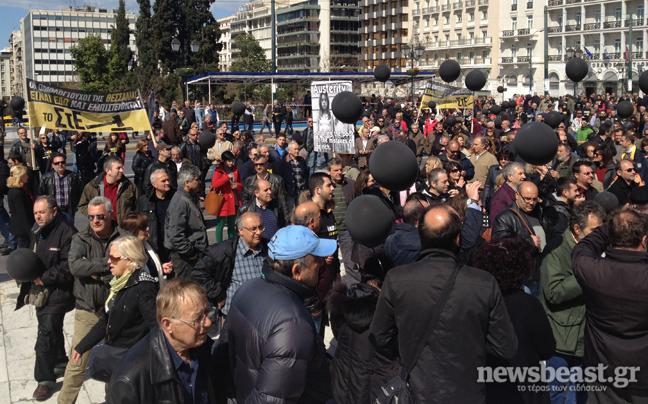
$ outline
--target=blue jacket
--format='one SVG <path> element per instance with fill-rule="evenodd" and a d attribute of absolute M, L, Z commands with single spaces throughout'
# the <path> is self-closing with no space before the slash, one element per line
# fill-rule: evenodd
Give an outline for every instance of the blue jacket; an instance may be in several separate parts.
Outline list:
<path fill-rule="evenodd" d="M 387 237 L 384 246 L 384 251 L 394 262 L 395 266 L 399 266 L 409 264 L 414 262 L 422 250 L 419 234 L 416 226 L 406 223 L 396 223 L 395 231 Z"/>

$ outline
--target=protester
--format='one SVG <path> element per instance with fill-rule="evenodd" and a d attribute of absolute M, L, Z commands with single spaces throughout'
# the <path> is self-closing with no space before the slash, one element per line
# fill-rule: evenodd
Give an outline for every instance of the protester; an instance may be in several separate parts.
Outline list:
<path fill-rule="evenodd" d="M 243 187 L 239 175 L 239 170 L 234 164 L 234 155 L 229 151 L 224 151 L 220 156 L 221 161 L 215 169 L 213 175 L 211 187 L 218 192 L 222 194 L 224 200 L 220 210 L 217 214 L 216 231 L 216 242 L 219 243 L 223 241 L 223 229 L 227 223 L 228 239 L 235 237 L 235 222 L 238 210 L 241 205 L 241 197 L 239 192 Z"/>
<path fill-rule="evenodd" d="M 30 244 L 30 234 L 34 221 L 33 209 L 34 197 L 32 193 L 27 187 L 28 177 L 28 168 L 24 166 L 13 166 L 10 171 L 10 176 L 7 180 L 8 191 L 7 196 L 8 206 L 11 213 L 9 224 L 9 230 L 17 239 L 17 248 L 28 248 Z"/>

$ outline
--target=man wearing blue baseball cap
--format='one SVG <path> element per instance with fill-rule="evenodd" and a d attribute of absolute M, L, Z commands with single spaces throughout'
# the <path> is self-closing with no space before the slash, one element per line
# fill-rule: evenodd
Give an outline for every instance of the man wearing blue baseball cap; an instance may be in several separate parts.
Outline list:
<path fill-rule="evenodd" d="M 321 304 L 314 290 L 318 282 L 318 269 L 322 260 L 336 251 L 337 245 L 336 240 L 318 238 L 308 227 L 294 225 L 280 229 L 268 243 L 268 258 L 261 271 L 261 277 L 249 280 L 240 287 L 233 297 L 225 325 L 226 333 L 223 343 L 229 343 L 230 357 L 234 360 L 233 369 L 237 403 L 271 401 L 315 404 L 324 403 L 331 399 L 330 376 L 323 342 L 316 329 L 311 315 L 321 312 Z"/>

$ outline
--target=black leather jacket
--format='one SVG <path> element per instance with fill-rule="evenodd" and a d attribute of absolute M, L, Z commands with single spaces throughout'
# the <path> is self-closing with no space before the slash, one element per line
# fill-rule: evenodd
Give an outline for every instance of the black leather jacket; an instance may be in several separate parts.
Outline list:
<path fill-rule="evenodd" d="M 79 175 L 69 170 L 65 170 L 64 176 L 68 176 L 70 181 L 69 186 L 68 200 L 69 202 L 66 211 L 74 218 L 81 196 L 84 186 Z M 55 197 L 56 187 L 53 176 L 57 175 L 54 171 L 50 171 L 42 175 L 40 185 L 40 195 L 50 195 Z"/>
<path fill-rule="evenodd" d="M 271 186 L 273 200 L 276 200 L 283 211 L 284 217 L 289 217 L 290 215 L 286 199 L 286 190 L 285 183 L 282 177 L 273 173 L 268 173 L 268 176 L 267 180 Z M 241 193 L 241 198 L 244 204 L 249 201 L 254 200 L 255 197 L 254 192 L 258 176 L 255 174 L 246 178 L 243 189 Z"/>
<path fill-rule="evenodd" d="M 137 403 L 145 404 L 154 403 L 165 403 L 184 404 L 183 386 L 177 375 L 171 355 L 169 351 L 163 331 L 158 327 L 151 331 L 127 353 L 110 383 L 107 395 L 107 403 L 114 404 Z M 211 403 L 225 403 L 224 393 L 225 389 L 219 389 L 211 356 L 211 348 L 213 341 L 209 337 L 202 346 L 189 350 L 198 357 L 199 367 L 204 379 Z"/>

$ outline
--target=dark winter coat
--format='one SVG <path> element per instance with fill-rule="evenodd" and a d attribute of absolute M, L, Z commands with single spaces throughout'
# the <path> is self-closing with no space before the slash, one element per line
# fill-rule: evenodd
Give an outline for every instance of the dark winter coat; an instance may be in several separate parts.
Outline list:
<path fill-rule="evenodd" d="M 457 262 L 453 253 L 443 250 L 424 250 L 415 263 L 395 268 L 389 271 L 384 282 L 370 329 L 370 341 L 377 350 L 399 354 L 403 366 L 407 367 L 417 361 L 410 375 L 410 384 L 418 403 L 466 403 L 477 404 L 485 402 L 485 384 L 478 382 L 478 367 L 486 365 L 486 351 L 505 358 L 511 358 L 517 350 L 517 339 L 496 280 L 485 271 L 465 266 L 458 273 L 454 287 L 429 341 L 416 361 L 414 349 L 446 281 L 455 268 Z"/>
<path fill-rule="evenodd" d="M 343 282 L 336 284 L 328 298 L 327 303 L 331 326 L 337 341 L 337 348 L 331 366 L 331 373 L 333 394 L 337 404 L 367 404 L 374 403 L 380 388 L 400 372 L 400 365 L 395 356 L 386 356 L 374 349 L 369 341 L 369 327 L 373 318 L 380 291 L 370 285 L 363 283 L 357 284 L 348 289 Z"/>
<path fill-rule="evenodd" d="M 165 226 L 165 222 L 159 224 L 157 216 L 156 205 L 157 198 L 155 192 L 151 192 L 150 194 L 141 196 L 138 200 L 136 210 L 146 214 L 148 218 L 149 236 L 148 241 L 151 245 L 159 247 L 163 246 L 164 240 L 158 240 L 158 229 Z M 167 198 L 171 199 L 176 191 L 172 188 L 165 194 L 165 199 Z"/>
<path fill-rule="evenodd" d="M 112 207 L 116 212 L 118 221 L 121 222 L 128 212 L 135 209 L 138 197 L 138 192 L 136 186 L 124 175 L 119 181 L 116 200 L 116 206 Z M 104 181 L 105 173 L 102 173 L 97 176 L 84 187 L 78 209 L 83 215 L 87 215 L 89 202 L 96 196 L 105 196 L 104 191 Z"/>
<path fill-rule="evenodd" d="M 10 212 L 9 229 L 11 233 L 16 236 L 21 236 L 25 237 L 30 235 L 31 229 L 34 223 L 33 206 L 33 200 L 23 188 L 9 188 L 7 196 L 8 205 Z"/>
<path fill-rule="evenodd" d="M 74 278 L 69 269 L 68 258 L 72 238 L 78 230 L 58 213 L 51 221 L 41 228 L 36 223 L 33 227 L 31 249 L 36 245 L 36 254 L 43 263 L 45 270 L 40 276 L 43 285 L 50 290 L 50 296 L 45 306 L 36 309 L 39 314 L 63 314 L 73 310 L 75 300 L 72 293 Z M 22 282 L 16 306 L 16 311 L 25 305 L 24 300 L 31 288 L 33 282 Z"/>
<path fill-rule="evenodd" d="M 153 158 L 151 152 L 145 153 L 138 150 L 133 158 L 132 163 L 132 169 L 135 175 L 133 181 L 138 188 L 141 195 L 143 190 L 142 186 L 142 182 L 146 168 L 153 162 Z"/>
<path fill-rule="evenodd" d="M 123 289 L 118 292 L 113 299 L 112 306 L 107 313 L 104 308 L 103 315 L 83 339 L 74 348 L 78 353 L 83 354 L 105 338 L 105 343 L 112 346 L 129 348 L 133 346 L 157 326 L 156 307 L 156 299 L 158 278 L 154 278 L 148 272 L 138 269 L 131 274 Z"/>
<path fill-rule="evenodd" d="M 396 223 L 394 232 L 388 236 L 384 244 L 384 251 L 394 262 L 394 266 L 406 265 L 414 262 L 422 250 L 418 229 L 416 226 L 406 223 Z"/>
<path fill-rule="evenodd" d="M 235 382 L 237 402 L 249 404 L 271 403 L 275 404 L 286 403 L 311 404 L 325 403 L 332 398 L 329 371 L 323 341 L 317 332 L 311 314 L 304 303 L 316 297 L 313 289 L 264 266 L 261 277 L 249 280 L 240 287 L 234 296 L 225 324 L 227 342 L 232 360 L 232 374 Z"/>
<path fill-rule="evenodd" d="M 149 195 L 154 192 L 154 189 L 151 182 L 150 177 L 153 172 L 159 169 L 164 169 L 168 175 L 171 188 L 173 189 L 177 189 L 177 177 L 178 173 L 177 166 L 170 158 L 166 162 L 162 162 L 158 160 L 153 161 L 145 168 L 144 173 L 142 179 L 142 188 L 143 194 L 141 193 L 140 195 Z"/>

